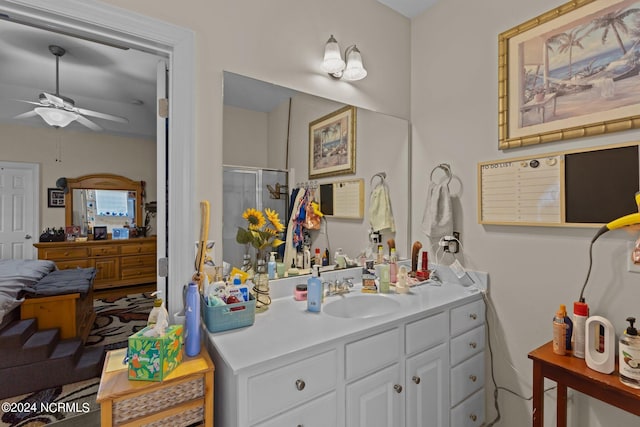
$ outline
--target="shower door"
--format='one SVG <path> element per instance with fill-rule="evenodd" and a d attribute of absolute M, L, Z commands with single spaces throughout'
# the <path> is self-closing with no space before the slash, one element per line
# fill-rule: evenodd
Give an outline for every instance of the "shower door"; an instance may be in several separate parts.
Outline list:
<path fill-rule="evenodd" d="M 247 228 L 247 222 L 242 217 L 243 212 L 250 207 L 262 211 L 267 208 L 277 211 L 281 222 L 285 227 L 288 223 L 287 213 L 288 209 L 288 191 L 287 183 L 288 175 L 287 171 L 279 170 L 232 166 L 224 166 L 223 173 L 223 243 L 222 248 L 223 260 L 232 266 L 240 268 L 242 264 L 243 256 L 247 250 L 246 246 L 236 242 L 236 235 L 238 227 Z M 255 250 L 250 247 L 249 252 L 255 260 Z"/>

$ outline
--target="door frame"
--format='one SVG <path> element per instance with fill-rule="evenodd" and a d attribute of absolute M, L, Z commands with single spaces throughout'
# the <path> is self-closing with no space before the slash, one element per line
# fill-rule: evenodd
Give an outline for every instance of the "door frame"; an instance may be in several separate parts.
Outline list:
<path fill-rule="evenodd" d="M 36 259 L 36 249 L 32 244 L 37 242 L 37 240 L 40 234 L 40 183 L 40 165 L 37 163 L 4 161 L 0 161 L 0 168 L 8 168 L 28 170 L 30 172 L 32 180 L 32 188 L 33 190 L 31 194 L 33 210 L 36 214 L 32 216 L 32 222 L 30 226 L 32 238 L 30 239 L 31 249 L 29 259 Z"/>
<path fill-rule="evenodd" d="M 185 190 L 194 188 L 195 178 L 195 37 L 193 31 L 143 15 L 92 0 L 0 0 L 0 12 L 28 22 L 34 22 L 63 30 L 73 35 L 88 36 L 152 53 L 167 55 L 169 69 L 168 84 L 170 125 L 168 131 L 167 160 L 167 182 L 157 182 L 158 194 L 169 194 L 167 208 L 158 204 L 158 217 L 167 215 L 166 227 L 158 228 L 158 258 L 168 257 L 168 283 L 182 284 L 191 277 L 193 270 L 193 243 L 196 237 L 191 221 L 185 219 L 196 218 L 195 193 Z M 182 309 L 182 286 L 170 286 L 166 298 L 170 313 L 175 313 Z"/>

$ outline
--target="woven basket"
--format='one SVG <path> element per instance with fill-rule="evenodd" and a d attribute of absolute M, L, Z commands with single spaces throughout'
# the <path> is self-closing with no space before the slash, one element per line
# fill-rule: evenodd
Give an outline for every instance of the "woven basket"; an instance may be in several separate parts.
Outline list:
<path fill-rule="evenodd" d="M 169 426 L 174 427 L 186 427 L 194 424 L 199 422 L 203 422 L 204 418 L 204 407 L 197 407 L 186 411 L 180 414 L 177 414 L 149 424 L 145 424 L 140 427 L 165 427 Z"/>
<path fill-rule="evenodd" d="M 203 397 L 205 394 L 205 386 L 203 378 L 196 378 L 191 380 L 161 388 L 152 392 L 126 399 L 113 402 L 113 420 L 114 424 L 121 424 L 132 420 L 159 412 L 184 402 Z M 184 414 L 190 413 L 192 411 L 186 411 Z"/>

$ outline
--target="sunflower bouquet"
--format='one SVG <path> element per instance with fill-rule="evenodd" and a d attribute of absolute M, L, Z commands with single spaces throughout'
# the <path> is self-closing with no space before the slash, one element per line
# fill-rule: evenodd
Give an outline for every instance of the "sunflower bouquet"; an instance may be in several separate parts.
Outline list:
<path fill-rule="evenodd" d="M 236 236 L 236 241 L 241 244 L 250 244 L 258 251 L 259 257 L 264 255 L 269 248 L 276 248 L 285 242 L 277 237 L 284 231 L 284 225 L 280 222 L 279 215 L 276 211 L 266 208 L 263 216 L 262 212 L 253 208 L 249 208 L 244 211 L 242 216 L 248 223 L 247 229 L 239 227 Z"/>

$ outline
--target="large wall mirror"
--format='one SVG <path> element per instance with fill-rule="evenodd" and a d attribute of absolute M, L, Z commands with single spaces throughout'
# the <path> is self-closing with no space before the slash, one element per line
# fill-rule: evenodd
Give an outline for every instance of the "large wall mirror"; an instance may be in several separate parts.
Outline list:
<path fill-rule="evenodd" d="M 406 120 L 356 107 L 355 173 L 320 178 L 309 181 L 309 132 L 311 123 L 344 107 L 344 104 L 230 72 L 224 72 L 223 159 L 224 166 L 223 229 L 222 256 L 224 261 L 239 267 L 246 249 L 235 240 L 238 227 L 247 227 L 241 213 L 248 207 L 259 208 L 258 203 L 273 209 L 286 211 L 292 189 L 301 185 L 318 185 L 360 179 L 364 181 L 364 217 L 356 219 L 329 217 L 319 230 L 312 232 L 311 253 L 316 248 L 329 249 L 331 257 L 339 247 L 349 257 L 355 259 L 362 253 L 375 246 L 371 241 L 369 212 L 371 191 L 380 181 L 379 173 L 384 173 L 395 224 L 395 232 L 383 231 L 381 241 L 387 253 L 387 240 L 393 239 L 400 257 L 408 257 L 410 211 L 409 124 Z"/>
<path fill-rule="evenodd" d="M 142 181 L 134 181 L 122 176 L 111 174 L 93 174 L 79 177 L 66 179 L 65 212 L 65 226 L 75 225 L 81 228 L 81 234 L 86 235 L 94 226 L 106 226 L 109 234 L 114 227 L 130 226 L 142 222 Z"/>

